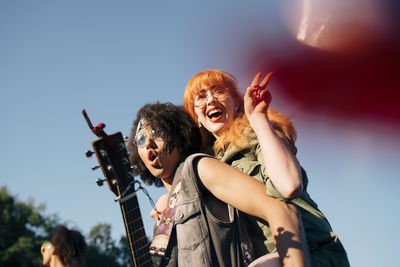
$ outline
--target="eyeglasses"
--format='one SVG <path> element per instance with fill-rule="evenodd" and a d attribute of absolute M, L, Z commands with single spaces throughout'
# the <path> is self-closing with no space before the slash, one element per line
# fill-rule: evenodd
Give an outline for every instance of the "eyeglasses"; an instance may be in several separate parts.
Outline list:
<path fill-rule="evenodd" d="M 52 244 L 50 242 L 46 241 L 42 244 L 41 249 L 41 253 L 43 256 L 47 248 L 48 249 L 52 247 Z"/>
<path fill-rule="evenodd" d="M 135 145 L 139 148 L 144 148 L 148 137 L 152 138 L 154 140 L 160 141 L 164 141 L 164 137 L 162 135 L 158 134 L 153 130 L 152 130 L 147 133 L 139 132 L 135 135 L 134 140 Z"/>
<path fill-rule="evenodd" d="M 213 98 L 218 100 L 219 101 L 225 99 L 227 95 L 227 90 L 225 87 L 221 86 L 213 86 L 208 89 L 203 89 L 201 90 L 195 95 L 194 99 L 194 103 L 195 107 L 201 108 L 205 106 L 210 95 L 214 97 Z"/>

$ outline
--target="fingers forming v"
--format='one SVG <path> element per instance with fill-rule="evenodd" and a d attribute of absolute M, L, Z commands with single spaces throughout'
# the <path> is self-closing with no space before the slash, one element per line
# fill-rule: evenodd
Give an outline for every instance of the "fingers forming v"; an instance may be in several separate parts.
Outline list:
<path fill-rule="evenodd" d="M 261 88 L 265 88 L 271 78 L 273 74 L 273 72 L 269 72 L 263 80 L 260 85 Z"/>
<path fill-rule="evenodd" d="M 253 80 L 250 86 L 253 87 L 258 85 L 259 83 L 259 81 L 261 77 L 262 73 L 260 72 L 258 72 L 253 79 Z"/>
<path fill-rule="evenodd" d="M 246 94 L 250 96 L 254 96 L 255 93 L 255 97 L 259 98 L 266 95 L 266 91 L 268 91 L 266 88 L 267 85 L 273 75 L 273 72 L 269 72 L 262 81 L 260 85 L 259 83 L 262 73 L 260 72 L 258 72 L 253 79 L 253 80 L 250 86 L 247 90 Z"/>

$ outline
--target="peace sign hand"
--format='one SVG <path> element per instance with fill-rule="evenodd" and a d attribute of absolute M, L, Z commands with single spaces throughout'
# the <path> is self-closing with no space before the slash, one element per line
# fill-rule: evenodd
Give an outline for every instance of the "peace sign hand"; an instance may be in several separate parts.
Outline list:
<path fill-rule="evenodd" d="M 251 84 L 247 89 L 244 98 L 244 107 L 245 113 L 249 121 L 251 121 L 253 117 L 258 117 L 258 115 L 262 115 L 266 116 L 270 104 L 272 99 L 272 97 L 270 93 L 266 87 L 274 72 L 269 72 L 259 85 L 259 83 L 262 73 L 260 72 L 255 75 L 255 76 Z"/>

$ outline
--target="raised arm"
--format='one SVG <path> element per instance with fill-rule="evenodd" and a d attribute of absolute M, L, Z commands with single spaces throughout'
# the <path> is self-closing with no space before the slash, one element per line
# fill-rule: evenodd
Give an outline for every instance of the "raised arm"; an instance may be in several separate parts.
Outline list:
<path fill-rule="evenodd" d="M 197 173 L 204 186 L 217 198 L 248 214 L 264 219 L 269 223 L 279 255 L 281 261 L 284 266 L 308 266 L 308 251 L 306 243 L 304 231 L 296 208 L 283 202 L 266 195 L 264 185 L 254 179 L 226 164 L 212 158 L 205 157 L 198 159 L 197 166 Z"/>
<path fill-rule="evenodd" d="M 271 100 L 271 95 L 266 86 L 272 75 L 271 71 L 259 85 L 261 73 L 257 73 L 253 80 L 244 97 L 244 104 L 245 112 L 250 124 L 257 136 L 260 145 L 268 175 L 271 180 L 280 193 L 286 198 L 291 198 L 301 194 L 303 187 L 300 166 L 296 158 L 288 149 L 281 139 L 276 133 L 269 120 L 267 113 Z"/>

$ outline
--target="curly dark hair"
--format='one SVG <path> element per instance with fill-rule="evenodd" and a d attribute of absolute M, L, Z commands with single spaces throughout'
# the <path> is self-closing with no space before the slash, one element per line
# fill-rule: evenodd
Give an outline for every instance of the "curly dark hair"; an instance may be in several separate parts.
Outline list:
<path fill-rule="evenodd" d="M 55 254 L 58 255 L 63 264 L 73 265 L 77 264 L 82 261 L 83 261 L 84 257 L 84 253 L 86 248 L 86 244 L 83 235 L 79 231 L 75 230 L 70 230 L 66 227 L 60 224 L 52 233 L 51 238 L 51 242 L 55 248 Z"/>
<path fill-rule="evenodd" d="M 187 114 L 182 106 L 177 106 L 171 103 L 161 103 L 157 102 L 153 104 L 147 104 L 140 109 L 137 114 L 137 117 L 133 123 L 128 144 L 128 151 L 132 153 L 129 158 L 133 167 L 133 171 L 134 175 L 140 175 L 141 180 L 149 185 L 154 184 L 158 187 L 163 185 L 159 178 L 154 177 L 146 167 L 143 162 L 139 157 L 137 148 L 134 143 L 134 139 L 139 121 L 143 119 L 150 125 L 153 130 L 164 138 L 167 152 L 170 153 L 176 147 L 178 150 L 182 159 L 183 159 L 192 154 L 200 151 L 201 143 L 201 137 L 199 129 L 191 117 Z"/>

